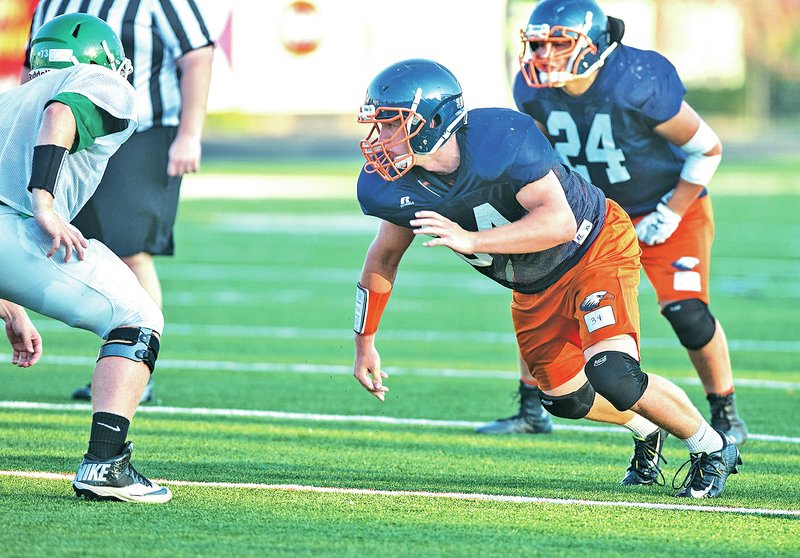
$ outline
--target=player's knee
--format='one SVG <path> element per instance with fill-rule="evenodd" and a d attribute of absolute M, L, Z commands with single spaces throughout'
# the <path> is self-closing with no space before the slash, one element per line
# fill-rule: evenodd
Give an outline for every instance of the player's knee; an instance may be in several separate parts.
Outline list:
<path fill-rule="evenodd" d="M 114 356 L 121 357 L 137 362 L 141 362 L 145 364 L 152 374 L 154 370 L 160 347 L 159 339 L 153 330 L 143 327 L 119 327 L 110 332 L 99 352 L 98 361 L 103 358 Z"/>
<path fill-rule="evenodd" d="M 563 396 L 551 396 L 540 392 L 540 399 L 544 408 L 551 414 L 562 418 L 575 419 L 580 419 L 585 417 L 593 405 L 596 393 L 591 384 L 587 381 L 583 386 L 576 391 Z"/>
<path fill-rule="evenodd" d="M 138 292 L 116 308 L 115 317 L 118 318 L 109 324 L 106 333 L 116 328 L 133 327 L 137 326 L 147 328 L 152 330 L 160 335 L 163 331 L 164 327 L 164 320 L 163 313 L 159 307 L 144 289 L 138 289 Z"/>
<path fill-rule="evenodd" d="M 716 329 L 716 320 L 709 310 L 707 304 L 698 299 L 688 299 L 671 303 L 663 308 L 662 313 L 670 323 L 682 345 L 686 348 L 692 350 L 699 350 L 711 341 Z"/>
<path fill-rule="evenodd" d="M 585 367 L 585 372 L 589 381 L 596 391 L 611 403 L 617 410 L 622 411 L 630 409 L 643 396 L 648 384 L 648 375 L 642 372 L 639 362 L 628 354 L 617 351 L 605 351 L 595 355 L 588 360 Z"/>
<path fill-rule="evenodd" d="M 108 324 L 103 337 L 105 341 L 100 350 L 98 360 L 112 356 L 117 356 L 144 363 L 152 373 L 154 369 L 160 346 L 159 338 L 164 326 L 164 319 L 162 311 L 149 295 L 143 289 L 138 288 L 123 301 L 115 306 L 115 320 Z"/>

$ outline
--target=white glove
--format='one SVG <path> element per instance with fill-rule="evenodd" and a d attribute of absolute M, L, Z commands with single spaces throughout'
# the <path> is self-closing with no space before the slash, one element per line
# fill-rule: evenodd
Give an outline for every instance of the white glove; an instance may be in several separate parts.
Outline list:
<path fill-rule="evenodd" d="M 664 243 L 675 231 L 678 227 L 682 217 L 676 213 L 663 203 L 659 203 L 655 211 L 644 217 L 635 227 L 639 240 L 645 244 L 650 246 Z"/>

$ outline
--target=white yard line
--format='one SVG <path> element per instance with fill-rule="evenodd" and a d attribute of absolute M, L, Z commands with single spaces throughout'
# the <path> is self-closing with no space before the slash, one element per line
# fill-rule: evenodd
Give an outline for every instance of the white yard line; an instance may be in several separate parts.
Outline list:
<path fill-rule="evenodd" d="M 578 499 L 568 499 L 473 493 L 441 492 L 398 490 L 378 490 L 368 489 L 312 486 L 287 484 L 235 483 L 153 479 L 160 483 L 176 486 L 207 487 L 213 488 L 301 492 L 391 497 L 408 497 L 495 502 L 522 504 L 543 504 L 577 506 L 652 509 L 671 511 L 680 511 L 758 515 L 800 517 L 800 510 L 752 508 L 679 504 L 668 504 L 622 501 L 601 501 Z M 72 481 L 74 474 L 68 474 L 28 471 L 0 471 L 0 476 L 46 480 Z"/>
<path fill-rule="evenodd" d="M 486 423 L 473 421 L 408 418 L 364 415 L 343 415 L 240 409 L 192 407 L 157 406 L 143 405 L 137 409 L 137 414 L 237 417 L 321 422 L 358 423 L 369 423 L 399 425 L 466 428 L 473 429 Z M 60 404 L 18 401 L 0 401 L 0 409 L 9 409 L 61 411 L 75 411 L 86 412 L 92 409 L 91 404 Z M 554 429 L 562 431 L 601 432 L 629 433 L 624 428 L 611 426 L 590 426 L 574 424 L 554 424 Z M 757 434 L 751 433 L 748 439 L 791 444 L 800 444 L 800 438 L 774 435 Z"/>

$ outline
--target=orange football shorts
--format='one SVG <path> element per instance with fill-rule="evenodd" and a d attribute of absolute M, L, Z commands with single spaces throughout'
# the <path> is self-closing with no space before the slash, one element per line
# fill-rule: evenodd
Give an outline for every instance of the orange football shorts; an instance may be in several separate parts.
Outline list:
<path fill-rule="evenodd" d="M 709 284 L 710 258 L 714 232 L 713 212 L 710 199 L 707 195 L 696 200 L 683 217 L 676 231 L 663 244 L 651 246 L 641 245 L 642 251 L 641 262 L 645 272 L 656 293 L 659 302 L 666 302 L 698 298 L 710 305 Z M 634 225 L 641 220 L 644 216 L 634 219 Z"/>
<path fill-rule="evenodd" d="M 514 291 L 511 306 L 513 322 L 521 355 L 541 389 L 550 390 L 562 385 L 577 375 L 585 365 L 583 350 L 604 339 L 624 334 L 632 335 L 638 347 L 640 329 L 637 297 L 640 278 L 640 259 L 641 251 L 635 231 L 627 214 L 613 201 L 607 199 L 605 223 L 601 232 L 579 262 L 555 283 L 541 293 L 525 294 Z"/>

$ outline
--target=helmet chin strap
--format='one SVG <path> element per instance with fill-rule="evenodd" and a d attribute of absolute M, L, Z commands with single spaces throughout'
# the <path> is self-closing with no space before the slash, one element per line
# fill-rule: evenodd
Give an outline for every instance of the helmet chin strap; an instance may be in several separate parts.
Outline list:
<path fill-rule="evenodd" d="M 102 39 L 101 44 L 106 55 L 107 59 L 111 65 L 112 70 L 117 71 L 117 66 L 116 61 L 109 48 L 106 41 Z"/>
<path fill-rule="evenodd" d="M 401 171 L 413 165 L 415 160 L 413 151 L 409 145 L 410 152 L 392 159 L 392 164 Z M 421 100 L 422 92 L 422 88 L 417 87 L 410 109 L 412 115 L 416 115 L 416 112 Z M 415 123 L 416 116 L 411 116 L 405 124 L 406 134 L 410 136 L 412 127 Z"/>
<path fill-rule="evenodd" d="M 418 106 L 421 100 L 422 92 L 422 88 L 417 87 L 415 95 L 410 108 L 411 114 L 416 115 Z M 415 118 L 413 116 L 409 118 L 406 124 L 406 133 L 410 135 L 412 126 L 416 123 L 414 122 Z"/>
<path fill-rule="evenodd" d="M 597 61 L 588 68 L 587 67 L 586 71 L 583 73 L 587 75 L 592 73 L 601 67 L 604 63 L 606 59 L 615 49 L 619 44 L 615 42 L 609 45 L 600 55 Z"/>
<path fill-rule="evenodd" d="M 109 48 L 107 43 L 104 39 L 101 44 L 108 60 L 111 65 L 111 69 L 118 73 L 122 77 L 126 79 L 133 69 L 130 60 L 126 58 L 118 63 Z"/>
<path fill-rule="evenodd" d="M 588 33 L 592 26 L 593 18 L 593 14 L 591 11 L 587 11 L 585 15 L 585 20 L 583 26 L 577 29 L 580 34 L 572 54 L 567 63 L 566 67 L 571 69 L 574 65 L 577 57 L 590 43 L 588 37 Z"/>
<path fill-rule="evenodd" d="M 462 113 L 447 127 L 441 137 L 437 140 L 432 149 L 426 154 L 432 154 L 436 152 L 449 138 L 452 134 L 454 128 L 468 115 L 465 108 Z"/>
<path fill-rule="evenodd" d="M 396 168 L 400 170 L 404 170 L 410 166 L 414 160 L 414 153 L 407 153 L 392 160 L 392 162 Z"/>

